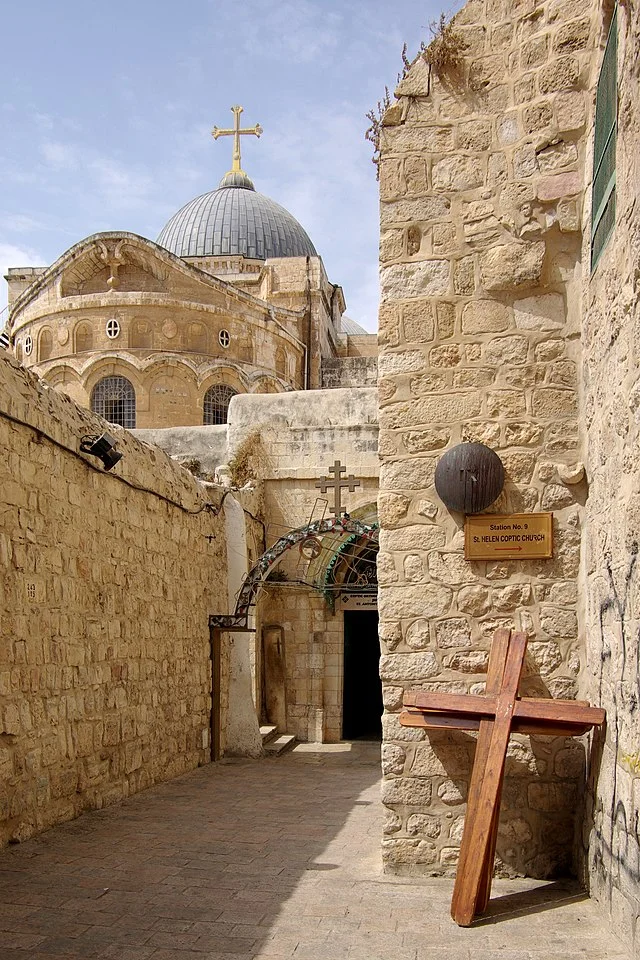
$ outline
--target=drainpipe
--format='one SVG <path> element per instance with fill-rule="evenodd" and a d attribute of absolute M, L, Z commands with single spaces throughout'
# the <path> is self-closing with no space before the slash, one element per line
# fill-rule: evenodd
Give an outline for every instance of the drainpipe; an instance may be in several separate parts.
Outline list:
<path fill-rule="evenodd" d="M 304 390 L 310 390 L 311 366 L 311 343 L 312 329 L 311 306 L 311 283 L 310 256 L 306 255 L 306 284 L 307 306 L 307 335 L 306 339 L 307 343 L 305 369 L 305 383 Z"/>

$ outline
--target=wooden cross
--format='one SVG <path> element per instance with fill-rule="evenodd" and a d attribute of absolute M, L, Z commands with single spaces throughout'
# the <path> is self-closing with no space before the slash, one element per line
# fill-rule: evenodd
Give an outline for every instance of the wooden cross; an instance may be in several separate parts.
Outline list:
<path fill-rule="evenodd" d="M 240 135 L 256 135 L 259 139 L 264 129 L 258 124 L 251 128 L 240 128 L 240 115 L 243 111 L 243 107 L 239 105 L 235 105 L 230 108 L 234 114 L 234 127 L 231 129 L 222 129 L 215 126 L 212 131 L 212 136 L 216 139 L 221 136 L 231 135 L 234 136 L 234 142 L 232 168 L 230 172 L 243 172 L 241 168 L 241 158 Z"/>
<path fill-rule="evenodd" d="M 341 474 L 346 471 L 346 467 L 342 467 L 340 460 L 335 460 L 333 466 L 329 468 L 328 472 L 334 474 L 334 478 L 332 479 L 322 475 L 314 486 L 320 489 L 322 493 L 326 493 L 328 488 L 333 488 L 335 493 L 334 506 L 330 508 L 330 512 L 339 518 L 342 514 L 341 493 L 342 488 L 348 488 L 349 492 L 354 492 L 356 487 L 360 486 L 360 480 L 356 480 L 353 474 L 342 479 Z"/>
<path fill-rule="evenodd" d="M 490 895 L 499 815 L 500 797 L 506 754 L 510 733 L 573 736 L 583 735 L 589 728 L 604 724 L 605 710 L 589 706 L 588 702 L 518 697 L 517 692 L 527 644 L 526 634 L 502 629 L 495 633 L 490 655 L 485 696 L 405 691 L 400 723 L 410 727 L 478 730 L 478 738 L 467 802 L 467 809 L 451 908 L 451 916 L 460 926 L 469 926 L 477 914 L 485 911 Z"/>

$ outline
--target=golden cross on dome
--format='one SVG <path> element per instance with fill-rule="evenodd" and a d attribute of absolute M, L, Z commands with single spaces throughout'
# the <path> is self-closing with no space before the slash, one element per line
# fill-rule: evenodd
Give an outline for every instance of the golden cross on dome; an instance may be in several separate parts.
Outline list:
<path fill-rule="evenodd" d="M 233 161 L 231 171 L 229 172 L 238 172 L 242 173 L 241 164 L 240 135 L 256 135 L 259 139 L 264 129 L 258 124 L 251 128 L 240 128 L 240 115 L 243 111 L 243 107 L 239 105 L 235 105 L 230 108 L 234 114 L 234 127 L 231 129 L 222 129 L 215 126 L 212 131 L 212 136 L 216 139 L 221 136 L 234 135 Z"/>

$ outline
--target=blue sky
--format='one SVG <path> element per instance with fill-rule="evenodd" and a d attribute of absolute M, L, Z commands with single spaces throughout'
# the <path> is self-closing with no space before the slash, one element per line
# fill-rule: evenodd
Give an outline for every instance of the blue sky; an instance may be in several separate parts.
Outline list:
<path fill-rule="evenodd" d="M 0 276 L 8 266 L 48 265 L 75 242 L 97 231 L 123 229 L 154 239 L 170 216 L 191 198 L 214 188 L 231 163 L 231 138 L 212 139 L 211 127 L 232 125 L 231 104 L 244 105 L 243 124 L 264 126 L 262 138 L 243 137 L 243 165 L 258 189 L 290 210 L 304 226 L 324 260 L 330 279 L 344 286 L 348 314 L 372 331 L 376 328 L 377 299 L 378 197 L 370 144 L 364 140 L 366 113 L 396 80 L 404 41 L 412 56 L 442 8 L 431 0 L 350 0 L 246 0 L 242 4 L 217 0 L 113 0 L 107 5 L 91 0 L 33 0 L 26 8 L 14 3 L 2 7 L 3 53 L 0 63 Z M 6 284 L 1 280 L 0 310 L 6 302 Z"/>

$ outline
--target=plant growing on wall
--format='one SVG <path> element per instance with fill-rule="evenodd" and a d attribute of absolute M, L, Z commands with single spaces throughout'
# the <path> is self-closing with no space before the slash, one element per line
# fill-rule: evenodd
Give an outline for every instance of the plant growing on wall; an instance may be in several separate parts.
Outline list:
<path fill-rule="evenodd" d="M 248 434 L 240 444 L 228 464 L 231 483 L 233 487 L 239 488 L 250 482 L 258 479 L 260 465 L 265 459 L 265 454 L 262 445 L 259 431 L 255 430 Z"/>
<path fill-rule="evenodd" d="M 466 42 L 452 20 L 443 13 L 441 13 L 439 20 L 431 22 L 430 27 L 432 38 L 428 45 L 421 44 L 420 55 L 437 75 L 457 70 L 462 64 L 467 46 Z"/>
<path fill-rule="evenodd" d="M 467 44 L 462 35 L 456 28 L 454 21 L 446 13 L 441 13 L 439 19 L 430 23 L 429 27 L 431 38 L 430 42 L 421 41 L 419 51 L 414 59 L 410 60 L 407 54 L 407 46 L 405 42 L 401 53 L 403 68 L 397 79 L 398 84 L 406 77 L 411 67 L 420 56 L 429 65 L 429 90 L 432 70 L 440 77 L 446 74 L 450 75 L 458 70 L 462 65 Z M 389 89 L 385 86 L 384 97 L 365 115 L 371 124 L 365 132 L 365 138 L 373 144 L 374 150 L 372 161 L 376 166 L 376 176 L 379 180 L 380 148 L 382 131 L 386 112 L 391 106 Z"/>
<path fill-rule="evenodd" d="M 380 145 L 384 114 L 391 104 L 390 94 L 388 89 L 385 85 L 385 92 L 382 100 L 379 100 L 375 108 L 371 110 L 366 114 L 366 118 L 370 121 L 370 125 L 365 134 L 365 139 L 369 140 L 374 146 L 374 153 L 371 161 L 376 165 L 376 178 L 379 179 Z M 406 51 L 406 44 L 402 52 Z"/>

